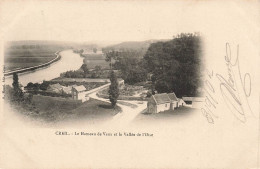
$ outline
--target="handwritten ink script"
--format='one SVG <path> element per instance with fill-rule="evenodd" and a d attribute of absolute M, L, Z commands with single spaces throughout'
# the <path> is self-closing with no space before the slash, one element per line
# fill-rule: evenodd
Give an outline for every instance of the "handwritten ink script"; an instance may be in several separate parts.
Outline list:
<path fill-rule="evenodd" d="M 219 90 L 223 100 L 225 104 L 236 119 L 244 123 L 247 121 L 246 114 L 247 110 L 252 113 L 249 103 L 248 98 L 250 97 L 252 89 L 251 86 L 251 77 L 249 73 L 241 73 L 239 58 L 239 46 L 237 45 L 236 49 L 236 53 L 234 56 L 229 43 L 226 43 L 226 54 L 224 58 L 227 72 L 227 75 L 222 75 L 218 73 L 215 73 L 212 71 L 207 70 L 207 74 L 206 79 L 204 82 L 204 90 L 206 95 L 205 100 L 205 105 L 201 110 L 203 115 L 207 120 L 210 123 L 214 124 L 214 121 L 219 117 L 213 113 L 219 103 L 216 96 L 216 92 L 215 87 L 212 83 L 213 78 L 217 78 Z"/>

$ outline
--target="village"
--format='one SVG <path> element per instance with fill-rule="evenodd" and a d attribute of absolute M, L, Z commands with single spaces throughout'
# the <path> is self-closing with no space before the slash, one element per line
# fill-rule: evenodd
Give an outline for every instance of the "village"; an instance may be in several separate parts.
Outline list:
<path fill-rule="evenodd" d="M 49 81 L 44 81 L 39 84 L 28 83 L 26 87 L 20 86 L 27 93 L 32 93 L 42 97 L 47 96 L 52 96 L 48 98 L 51 99 L 56 97 L 77 103 L 84 103 L 89 101 L 91 96 L 96 95 L 95 99 L 106 100 L 107 102 L 109 98 L 108 93 L 108 89 L 110 84 L 110 79 L 92 78 L 63 78 L 59 77 Z M 131 103 L 131 101 L 138 101 L 138 104 L 142 104 L 146 105 L 145 111 L 142 110 L 143 113 L 151 114 L 160 113 L 167 111 L 172 111 L 174 114 L 174 110 L 180 107 L 195 108 L 199 108 L 203 106 L 204 98 L 202 97 L 187 97 L 177 98 L 174 92 L 172 93 L 160 93 L 149 96 L 147 93 L 149 89 L 143 86 L 137 86 L 125 84 L 123 79 L 119 77 L 118 82 L 120 93 L 118 100 L 120 100 Z M 104 55 L 101 50 L 95 53 L 90 50 L 87 52 L 81 51 L 85 56 L 89 55 L 99 57 L 100 55 Z M 150 84 L 150 81 L 145 82 Z M 79 50 L 76 50 L 76 54 Z"/>
<path fill-rule="evenodd" d="M 130 100 L 143 101 L 138 103 L 143 105 L 146 101 L 147 103 L 146 113 L 158 113 L 170 110 L 173 111 L 177 108 L 180 107 L 199 108 L 203 105 L 204 101 L 204 97 L 187 97 L 177 98 L 175 93 L 165 93 L 155 94 L 148 98 L 146 94 L 147 90 L 142 86 L 134 87 L 135 92 L 134 92 L 133 96 L 125 96 L 123 92 L 130 91 L 129 87 L 127 88 L 124 83 L 124 80 L 120 79 L 118 80 L 119 88 L 121 89 L 121 93 L 118 100 L 128 101 Z M 39 92 L 37 93 L 41 94 L 46 95 L 46 94 L 60 96 L 58 97 L 63 97 L 69 99 L 82 102 L 82 103 L 86 102 L 90 99 L 89 95 L 95 93 L 97 97 L 105 99 L 109 99 L 108 98 L 107 90 L 110 84 L 109 79 L 102 79 L 102 83 L 101 80 L 95 81 L 95 79 L 91 79 L 92 83 L 100 83 L 94 86 L 86 88 L 83 84 L 77 85 L 75 80 L 75 84 L 66 86 L 59 83 L 50 84 L 45 91 Z M 24 89 L 25 91 L 30 93 L 32 89 L 29 83 Z"/>

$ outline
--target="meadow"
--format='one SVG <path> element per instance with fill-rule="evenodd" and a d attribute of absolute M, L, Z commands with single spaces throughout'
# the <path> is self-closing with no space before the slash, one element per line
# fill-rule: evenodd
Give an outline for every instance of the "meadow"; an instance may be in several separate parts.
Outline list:
<path fill-rule="evenodd" d="M 101 66 L 102 69 L 109 69 L 110 67 L 109 62 L 106 62 L 105 60 L 105 56 L 101 54 L 86 54 L 82 56 L 86 57 L 84 59 L 84 63 L 87 64 L 87 65 L 89 69 L 94 69 L 96 65 L 97 66 Z"/>
<path fill-rule="evenodd" d="M 8 45 L 10 46 L 5 46 L 4 59 L 5 70 L 7 71 L 12 70 L 34 66 L 49 62 L 50 61 L 56 57 L 55 53 L 60 50 L 61 50 L 61 47 L 56 46 L 42 45 L 36 45 L 12 44 L 12 43 Z"/>

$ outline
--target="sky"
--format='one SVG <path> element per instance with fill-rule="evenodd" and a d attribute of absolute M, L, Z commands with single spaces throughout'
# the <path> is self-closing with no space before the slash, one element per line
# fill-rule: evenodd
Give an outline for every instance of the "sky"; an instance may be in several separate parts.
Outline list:
<path fill-rule="evenodd" d="M 77 0 L 73 1 L 65 0 L 2 0 L 0 3 L 0 37 L 6 41 L 15 40 L 48 40 L 86 42 L 129 41 L 140 41 L 154 39 L 170 39 L 174 36 L 180 33 L 188 33 L 199 32 L 209 36 L 214 36 L 219 37 L 216 31 L 221 29 L 222 32 L 227 32 L 227 36 L 231 32 L 239 30 L 238 28 L 232 29 L 237 25 L 243 30 L 252 25 L 247 18 L 247 16 L 258 16 L 259 12 L 253 3 L 249 3 L 245 1 L 227 1 L 223 4 L 213 0 L 209 1 L 190 0 L 184 1 L 177 0 L 173 1 L 167 0 L 160 1 L 150 0 L 136 1 L 132 0 L 124 1 L 103 1 Z M 246 24 L 240 24 L 241 21 Z"/>
<path fill-rule="evenodd" d="M 196 28 L 196 22 L 200 22 L 199 18 L 204 15 L 200 10 L 200 5 L 193 1 L 188 1 L 184 2 L 178 1 L 163 1 L 159 3 L 159 1 L 126 1 L 122 2 L 116 1 L 84 1 L 80 0 L 76 1 L 30 1 L 2 1 L 0 13 L 1 18 L 2 32 L 3 39 L 8 40 L 47 40 L 70 41 L 76 41 L 80 42 L 85 41 L 139 41 L 153 39 L 170 39 L 175 35 L 182 32 L 200 32 L 199 27 Z M 195 11 L 200 11 L 199 13 Z"/>

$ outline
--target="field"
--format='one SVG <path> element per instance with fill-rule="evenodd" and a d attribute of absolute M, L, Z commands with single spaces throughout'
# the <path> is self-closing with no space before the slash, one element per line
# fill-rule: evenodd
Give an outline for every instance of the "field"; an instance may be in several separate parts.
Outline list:
<path fill-rule="evenodd" d="M 38 45 L 15 45 L 11 44 L 5 48 L 4 56 L 4 60 L 5 70 L 12 70 L 20 68 L 25 68 L 27 67 L 36 66 L 50 61 L 56 57 L 55 53 L 60 50 L 61 50 L 61 48 L 56 46 Z"/>
<path fill-rule="evenodd" d="M 127 84 L 125 85 L 121 88 L 119 90 L 120 96 L 138 96 L 142 93 L 144 92 L 145 93 L 148 91 L 144 88 L 142 87 L 144 86 L 139 86 L 129 85 Z M 101 91 L 100 90 L 99 94 L 106 94 L 108 93 L 108 89 L 105 89 Z M 146 96 L 146 95 L 147 94 L 143 95 Z"/>
<path fill-rule="evenodd" d="M 109 62 L 106 62 L 105 60 L 105 56 L 101 54 L 88 54 L 83 56 L 85 57 L 84 62 L 86 65 L 87 63 L 88 68 L 90 69 L 94 69 L 96 65 L 97 66 L 101 66 L 103 70 L 104 69 L 109 69 L 110 67 Z"/>
<path fill-rule="evenodd" d="M 69 81 L 59 81 L 58 83 L 63 86 L 69 86 L 76 85 L 78 86 L 83 85 L 86 89 L 88 91 L 93 89 L 104 85 L 108 83 L 109 82 L 86 82 L 82 81 L 84 82 Z M 50 85 L 51 84 L 55 84 L 58 82 L 56 81 L 48 81 Z"/>
<path fill-rule="evenodd" d="M 14 69 L 30 67 L 38 65 L 49 62 L 50 61 L 55 58 L 55 56 L 51 57 L 47 56 L 45 57 L 14 57 L 6 59 L 5 60 L 5 69 L 8 70 L 14 70 Z"/>

